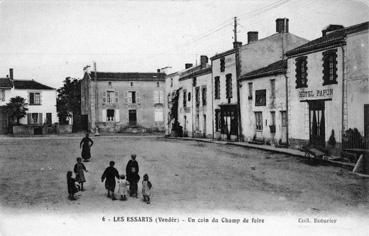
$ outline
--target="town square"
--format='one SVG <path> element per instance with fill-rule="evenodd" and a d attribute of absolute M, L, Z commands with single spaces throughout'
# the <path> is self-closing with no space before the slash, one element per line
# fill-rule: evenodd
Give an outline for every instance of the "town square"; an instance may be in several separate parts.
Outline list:
<path fill-rule="evenodd" d="M 239 232 L 261 235 L 279 234 L 284 235 L 364 235 L 368 232 L 369 186 L 369 4 L 359 0 L 336 1 L 332 0 L 194 1 L 163 1 L 159 0 L 129 1 L 81 1 L 5 0 L 0 2 L 0 166 L 0 235 L 98 235 L 112 233 L 175 235 L 233 235 Z"/>

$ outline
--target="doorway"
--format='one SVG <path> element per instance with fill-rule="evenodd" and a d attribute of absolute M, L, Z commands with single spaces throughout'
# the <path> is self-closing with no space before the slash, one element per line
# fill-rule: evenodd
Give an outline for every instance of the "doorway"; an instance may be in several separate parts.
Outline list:
<path fill-rule="evenodd" d="M 287 144 L 287 115 L 286 111 L 281 111 L 281 143 L 286 144 Z"/>
<path fill-rule="evenodd" d="M 137 115 L 136 110 L 129 110 L 129 125 L 136 125 L 137 123 Z"/>
<path fill-rule="evenodd" d="M 206 128 L 206 115 L 203 115 L 203 134 L 205 138 L 206 136 L 206 131 L 207 133 Z"/>
<path fill-rule="evenodd" d="M 310 137 L 310 144 L 318 146 L 325 147 L 325 105 L 324 100 L 319 100 L 315 101 L 310 101 L 309 104 L 309 117 Z"/>

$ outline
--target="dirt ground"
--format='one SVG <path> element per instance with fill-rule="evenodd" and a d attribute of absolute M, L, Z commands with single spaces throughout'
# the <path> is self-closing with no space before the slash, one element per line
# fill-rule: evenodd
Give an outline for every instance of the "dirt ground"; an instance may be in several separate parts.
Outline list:
<path fill-rule="evenodd" d="M 0 202 L 3 210 L 11 212 L 23 211 L 58 212 L 77 212 L 82 213 L 114 211 L 121 208 L 126 211 L 145 212 L 152 210 L 159 212 L 179 212 L 183 213 L 223 211 L 287 214 L 299 213 L 340 214 L 350 213 L 359 215 L 368 213 L 369 207 L 368 180 L 357 176 L 344 169 L 328 166 L 315 166 L 307 164 L 304 159 L 252 149 L 223 145 L 210 144 L 191 141 L 180 141 L 151 137 L 101 137 L 93 137 L 95 143 L 92 149 L 92 161 L 85 164 L 87 168 L 85 187 L 86 191 L 78 193 L 78 201 L 68 201 L 67 196 L 66 172 L 73 169 L 76 157 L 80 155 L 79 143 L 80 137 L 5 139 L 1 140 L 0 149 Z M 126 164 L 132 153 L 136 153 L 140 168 L 140 175 L 148 173 L 153 184 L 152 202 L 149 206 L 140 199 L 129 198 L 126 202 L 109 200 L 105 195 L 104 185 L 99 178 L 111 159 L 115 161 L 118 171 L 124 174 Z"/>

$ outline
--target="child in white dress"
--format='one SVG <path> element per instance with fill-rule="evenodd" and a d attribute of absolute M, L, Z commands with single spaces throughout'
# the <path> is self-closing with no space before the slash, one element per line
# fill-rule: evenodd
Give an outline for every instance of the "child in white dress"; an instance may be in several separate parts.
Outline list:
<path fill-rule="evenodd" d="M 151 192 L 152 185 L 147 174 L 146 173 L 143 177 L 142 186 L 142 191 L 144 203 L 145 202 L 148 204 L 150 204 L 150 200 Z"/>
<path fill-rule="evenodd" d="M 120 175 L 120 179 L 118 181 L 118 195 L 120 196 L 120 200 L 124 201 L 127 200 L 127 194 L 128 190 L 127 187 L 129 184 L 127 180 L 125 179 L 125 175 Z"/>

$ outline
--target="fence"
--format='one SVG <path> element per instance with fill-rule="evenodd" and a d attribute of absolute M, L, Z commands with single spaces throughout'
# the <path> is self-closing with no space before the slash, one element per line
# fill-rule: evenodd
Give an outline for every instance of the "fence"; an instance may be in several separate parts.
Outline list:
<path fill-rule="evenodd" d="M 358 130 L 356 129 L 348 129 L 350 130 L 346 130 L 342 135 L 342 149 L 356 148 L 361 149 L 369 149 L 369 137 L 362 136 Z"/>

